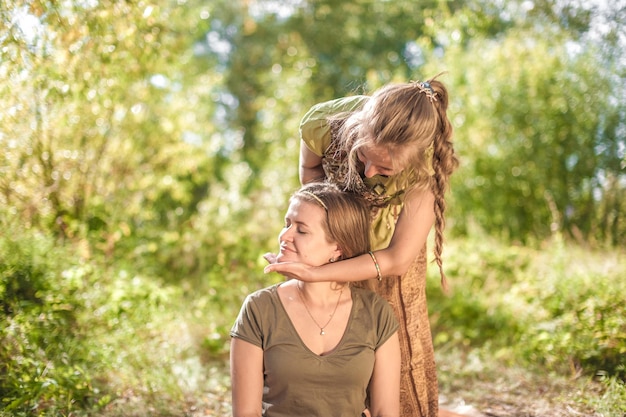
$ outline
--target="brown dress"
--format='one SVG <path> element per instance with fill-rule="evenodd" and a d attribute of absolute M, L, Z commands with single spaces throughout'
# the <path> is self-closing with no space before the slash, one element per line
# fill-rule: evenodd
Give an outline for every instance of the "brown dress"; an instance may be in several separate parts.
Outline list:
<path fill-rule="evenodd" d="M 404 275 L 384 277 L 381 281 L 373 280 L 369 281 L 369 286 L 386 299 L 392 306 L 400 324 L 399 334 L 402 360 L 401 371 L 401 417 L 436 417 L 438 413 L 438 388 L 433 346 L 426 300 L 426 245 L 421 252 Z M 322 157 L 322 162 L 327 180 L 345 187 L 348 173 L 345 161 L 346 155 L 340 152 L 337 131 L 342 121 L 329 121 L 328 116 L 360 108 L 367 99 L 367 96 L 354 96 L 316 105 L 304 116 L 300 129 L 302 139 L 312 151 Z M 392 177 L 357 178 L 352 190 L 362 195 L 370 204 L 373 218 L 371 234 L 373 251 L 387 247 L 395 228 L 395 223 L 404 203 L 405 190 L 398 185 L 405 183 L 404 178 L 399 178 L 402 174 Z"/>
<path fill-rule="evenodd" d="M 385 277 L 375 285 L 375 291 L 388 301 L 392 306 L 400 323 L 404 324 L 399 329 L 399 336 L 402 356 L 401 375 L 401 416 L 437 416 L 438 410 L 438 387 L 431 332 L 428 316 L 425 287 L 426 265 L 426 246 L 413 262 L 409 270 L 401 277 Z"/>

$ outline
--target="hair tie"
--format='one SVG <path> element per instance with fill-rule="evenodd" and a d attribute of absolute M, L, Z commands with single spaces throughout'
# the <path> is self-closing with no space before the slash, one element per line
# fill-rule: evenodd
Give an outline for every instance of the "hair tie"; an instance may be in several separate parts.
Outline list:
<path fill-rule="evenodd" d="M 424 93 L 427 96 L 431 103 L 437 100 L 436 96 L 437 94 L 432 87 L 428 81 L 413 81 L 412 84 L 417 88 L 420 93 Z"/>

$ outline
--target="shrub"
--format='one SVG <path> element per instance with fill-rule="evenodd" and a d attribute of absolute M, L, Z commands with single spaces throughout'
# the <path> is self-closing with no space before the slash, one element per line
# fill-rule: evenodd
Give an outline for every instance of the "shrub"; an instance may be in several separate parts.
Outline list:
<path fill-rule="evenodd" d="M 35 410 L 82 407 L 89 403 L 93 393 L 91 376 L 84 359 L 88 356 L 79 340 L 83 331 L 77 323 L 77 316 L 82 307 L 78 291 L 83 284 L 79 276 L 70 277 L 63 273 L 64 266 L 79 263 L 74 255 L 68 251 L 56 246 L 53 238 L 40 233 L 23 231 L 4 223 L 5 238 L 0 239 L 0 320 L 4 325 L 0 328 L 0 393 L 5 411 L 17 415 Z"/>
<path fill-rule="evenodd" d="M 541 248 L 505 246 L 484 237 L 451 241 L 446 251 L 446 268 L 452 289 L 449 295 L 444 295 L 435 284 L 429 288 L 429 300 L 435 344 L 440 348 L 449 345 L 483 348 L 514 361 L 562 373 L 594 375 L 601 371 L 610 376 L 625 378 L 626 352 L 626 307 L 623 302 L 623 295 L 626 291 L 626 265 L 618 250 L 594 253 L 558 240 L 552 241 Z M 430 268 L 432 282 L 437 278 L 432 273 L 435 268 Z"/>

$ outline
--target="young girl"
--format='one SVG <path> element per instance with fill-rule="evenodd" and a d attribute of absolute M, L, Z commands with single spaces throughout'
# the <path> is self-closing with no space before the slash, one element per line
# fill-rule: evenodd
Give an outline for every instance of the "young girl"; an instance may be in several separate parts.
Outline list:
<path fill-rule="evenodd" d="M 444 85 L 436 79 L 426 81 L 387 85 L 370 96 L 347 97 L 315 105 L 304 117 L 301 124 L 300 178 L 302 183 L 324 180 L 338 185 L 344 190 L 358 193 L 368 201 L 373 219 L 370 231 L 374 252 L 331 264 L 315 267 L 301 263 L 277 261 L 271 253 L 265 256 L 271 264 L 266 267 L 265 272 L 274 271 L 307 282 L 324 282 L 339 277 L 354 281 L 376 278 L 370 285 L 391 304 L 400 323 L 399 336 L 402 353 L 401 416 L 434 417 L 438 415 L 438 390 L 433 348 L 426 301 L 426 242 L 431 226 L 435 224 L 435 241 L 434 254 L 444 286 L 445 278 L 442 268 L 442 254 L 445 203 L 444 194 L 449 185 L 449 179 L 458 164 L 451 140 L 452 126 L 447 116 L 448 94 Z"/>

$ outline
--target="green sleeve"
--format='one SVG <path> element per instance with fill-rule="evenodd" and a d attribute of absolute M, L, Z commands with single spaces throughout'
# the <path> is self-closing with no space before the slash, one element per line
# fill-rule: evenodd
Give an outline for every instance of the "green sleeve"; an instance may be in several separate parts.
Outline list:
<path fill-rule="evenodd" d="M 263 316 L 257 302 L 259 297 L 258 292 L 247 296 L 241 308 L 238 316 L 230 332 L 231 337 L 236 337 L 261 348 L 263 348 L 264 333 L 263 326 Z"/>
<path fill-rule="evenodd" d="M 378 321 L 377 332 L 378 336 L 377 340 L 376 349 L 383 345 L 399 328 L 399 324 L 395 316 L 394 312 L 392 308 L 386 301 L 381 298 L 380 312 L 378 316 Z"/>
<path fill-rule="evenodd" d="M 300 124 L 300 137 L 307 147 L 320 157 L 330 144 L 330 127 L 328 121 L 329 116 L 341 115 L 343 113 L 350 113 L 361 108 L 370 97 L 361 95 L 341 98 L 316 104 L 305 114 Z"/>

